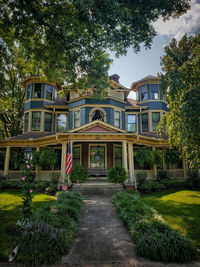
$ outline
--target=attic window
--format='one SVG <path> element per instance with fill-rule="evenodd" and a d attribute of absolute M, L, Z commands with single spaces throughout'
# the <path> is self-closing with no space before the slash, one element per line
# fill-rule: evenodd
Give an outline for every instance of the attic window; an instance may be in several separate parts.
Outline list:
<path fill-rule="evenodd" d="M 100 110 L 95 110 L 92 114 L 92 121 L 97 120 L 105 121 L 104 120 L 104 115 L 102 111 Z"/>

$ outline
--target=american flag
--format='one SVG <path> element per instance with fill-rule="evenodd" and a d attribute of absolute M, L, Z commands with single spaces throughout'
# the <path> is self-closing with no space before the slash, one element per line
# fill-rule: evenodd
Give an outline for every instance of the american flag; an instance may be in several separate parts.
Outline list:
<path fill-rule="evenodd" d="M 69 175 L 72 169 L 72 165 L 71 150 L 70 139 L 69 137 L 68 149 L 67 153 L 66 166 L 66 171 L 67 175 Z"/>

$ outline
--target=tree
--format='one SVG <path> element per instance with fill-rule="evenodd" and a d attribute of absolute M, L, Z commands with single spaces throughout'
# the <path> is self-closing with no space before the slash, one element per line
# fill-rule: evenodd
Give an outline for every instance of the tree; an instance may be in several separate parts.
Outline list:
<path fill-rule="evenodd" d="M 24 106 L 25 90 L 21 83 L 24 78 L 32 73 L 35 73 L 37 66 L 35 65 L 33 60 L 27 58 L 24 53 L 22 48 L 15 46 L 9 47 L 1 41 L 0 44 L 0 138 L 14 136 L 22 132 L 22 121 L 24 110 Z"/>
<path fill-rule="evenodd" d="M 51 79 L 58 83 L 63 83 L 69 88 L 94 88 L 96 95 L 101 95 L 106 86 L 107 74 L 108 69 L 111 62 L 108 55 L 108 50 L 113 51 L 118 55 L 126 54 L 127 49 L 131 46 L 136 53 L 140 50 L 140 44 L 143 43 L 145 47 L 149 47 L 155 32 L 151 24 L 161 16 L 166 19 L 172 16 L 177 17 L 186 12 L 189 8 L 189 0 L 158 0 L 154 1 L 138 0 L 134 1 L 130 0 L 69 0 L 67 1 L 49 0 L 32 1 L 20 0 L 13 1 L 9 0 L 0 0 L 0 35 L 7 44 L 20 43 L 25 49 L 27 55 L 32 55 L 49 80 Z"/>
<path fill-rule="evenodd" d="M 169 136 L 169 141 L 172 146 L 177 146 L 183 153 L 188 162 L 190 168 L 200 168 L 200 34 L 198 33 L 194 36 L 190 36 L 184 35 L 182 39 L 178 42 L 174 39 L 171 42 L 165 49 L 165 54 L 161 59 L 162 70 L 166 73 L 161 75 L 161 88 L 167 95 L 167 100 L 169 104 L 169 113 L 164 116 L 160 124 L 160 132 L 166 128 L 166 132 Z"/>

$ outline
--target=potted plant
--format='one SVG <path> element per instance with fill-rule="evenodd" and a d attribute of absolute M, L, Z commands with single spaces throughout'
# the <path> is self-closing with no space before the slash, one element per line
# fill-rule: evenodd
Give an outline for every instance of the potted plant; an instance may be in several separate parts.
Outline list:
<path fill-rule="evenodd" d="M 79 164 L 75 164 L 72 169 L 71 173 L 70 174 L 70 179 L 72 183 L 83 183 L 87 181 L 88 177 L 88 173 L 86 169 L 85 170 L 84 166 Z"/>
<path fill-rule="evenodd" d="M 116 166 L 112 167 L 108 170 L 107 175 L 109 181 L 115 183 L 122 183 L 127 180 L 128 176 L 127 172 L 123 167 L 119 166 Z"/>

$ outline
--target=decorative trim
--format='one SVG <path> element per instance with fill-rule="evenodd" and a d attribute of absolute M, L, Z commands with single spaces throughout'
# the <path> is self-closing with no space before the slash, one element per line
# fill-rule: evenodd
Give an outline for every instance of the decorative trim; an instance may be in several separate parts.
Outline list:
<path fill-rule="evenodd" d="M 107 117 L 106 112 L 103 108 L 99 107 L 94 107 L 94 108 L 90 110 L 89 115 L 89 122 L 93 121 L 92 120 L 92 113 L 97 110 L 99 110 L 103 112 L 104 116 L 104 122 L 107 122 Z"/>

